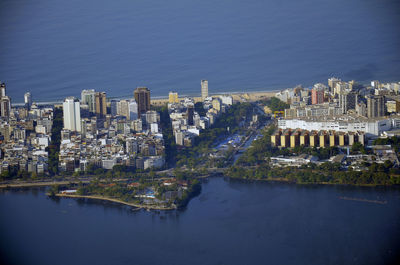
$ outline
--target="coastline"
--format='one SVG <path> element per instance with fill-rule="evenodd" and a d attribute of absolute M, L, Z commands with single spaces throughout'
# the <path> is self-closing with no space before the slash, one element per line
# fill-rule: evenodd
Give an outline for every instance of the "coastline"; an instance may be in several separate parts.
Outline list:
<path fill-rule="evenodd" d="M 261 179 L 255 179 L 257 178 L 249 179 L 231 177 L 227 175 L 222 176 L 227 178 L 235 180 L 250 181 L 277 182 L 300 185 L 328 185 L 343 186 L 376 187 L 392 187 L 395 185 L 388 185 L 366 184 L 353 184 L 331 183 L 327 182 L 311 183 L 297 183 L 291 182 L 286 178 L 277 177 L 277 178 L 270 177 Z M 0 189 L 15 188 L 43 187 L 57 185 L 79 184 L 79 182 L 86 183 L 90 183 L 90 180 L 66 180 L 64 181 L 50 181 L 36 182 L 14 183 L 0 184 Z M 212 175 L 202 175 L 195 178 L 202 179 L 212 177 Z"/>
<path fill-rule="evenodd" d="M 271 90 L 257 91 L 259 90 L 244 92 L 221 92 L 211 93 L 210 96 L 231 95 L 235 101 L 241 101 L 246 100 L 253 101 L 257 101 L 257 100 L 274 96 L 275 94 L 284 89 L 275 89 Z M 156 105 L 162 105 L 168 102 L 168 95 L 163 96 L 153 96 L 151 99 L 151 104 Z M 35 102 L 36 104 L 41 105 L 62 105 L 63 101 L 61 100 L 46 101 L 40 102 Z M 196 95 L 181 95 L 178 99 L 182 99 L 186 97 L 190 97 L 194 99 L 195 102 L 201 102 L 202 100 L 200 96 Z M 109 97 L 109 99 L 125 99 L 130 98 L 127 96 L 120 97 Z M 25 104 L 21 102 L 13 103 L 12 102 L 12 106 L 22 106 Z"/>
<path fill-rule="evenodd" d="M 289 179 L 280 177 L 275 178 L 271 177 L 269 177 L 261 179 L 251 178 L 247 179 L 243 178 L 238 178 L 232 177 L 225 175 L 225 177 L 226 177 L 233 180 L 250 181 L 265 182 L 276 182 L 290 184 L 307 186 L 308 185 L 318 185 L 337 186 L 341 186 L 362 187 L 371 187 L 369 188 L 378 187 L 396 187 L 395 183 L 391 185 L 369 184 L 352 184 L 340 183 L 320 182 L 291 182 Z"/>
<path fill-rule="evenodd" d="M 238 92 L 220 92 L 211 94 L 208 96 L 214 96 L 216 97 L 224 95 L 231 95 L 234 101 L 240 101 L 238 102 L 249 101 L 251 102 L 272 97 L 278 92 L 282 90 L 271 90 L 269 91 L 260 91 Z M 168 103 L 168 96 L 164 96 L 166 97 L 158 97 L 151 99 L 151 104 L 154 105 L 163 105 L 167 103 Z M 202 101 L 202 98 L 198 96 L 190 96 L 182 95 L 184 96 L 179 96 L 179 100 L 183 99 L 185 97 L 189 97 L 193 98 L 196 103 Z"/>
<path fill-rule="evenodd" d="M 84 181 L 81 180 L 77 181 L 51 181 L 35 182 L 15 183 L 0 184 L 0 189 L 13 188 L 35 187 L 43 187 L 47 186 L 60 185 L 77 184 L 80 182 L 84 183 L 88 183 L 91 181 L 87 180 L 88 181 L 82 180 Z"/>
<path fill-rule="evenodd" d="M 153 210 L 173 210 L 177 209 L 176 206 L 164 207 L 153 205 L 144 205 L 135 203 L 127 202 L 120 200 L 112 198 L 102 196 L 90 195 L 82 195 L 62 194 L 59 193 L 54 195 L 57 197 L 78 198 L 91 199 L 95 200 L 99 200 L 117 203 L 133 207 L 140 209 Z"/>

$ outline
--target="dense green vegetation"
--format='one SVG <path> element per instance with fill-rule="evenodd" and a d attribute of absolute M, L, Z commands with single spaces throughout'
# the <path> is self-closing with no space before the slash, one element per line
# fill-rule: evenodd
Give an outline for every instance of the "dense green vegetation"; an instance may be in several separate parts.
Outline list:
<path fill-rule="evenodd" d="M 371 150 L 367 150 L 365 147 L 365 146 L 358 142 L 357 142 L 353 144 L 351 148 L 351 154 L 356 154 L 360 152 L 360 153 L 364 154 L 371 153 Z"/>
<path fill-rule="evenodd" d="M 81 183 L 76 187 L 63 187 L 63 189 L 70 188 L 77 188 L 77 194 L 86 196 L 90 195 L 99 196 L 116 199 L 126 202 L 131 203 L 143 204 L 145 199 L 139 196 L 146 193 L 146 190 L 153 190 L 156 197 L 152 203 L 153 204 L 168 206 L 175 204 L 177 208 L 184 208 L 189 203 L 190 199 L 200 194 L 201 190 L 201 183 L 195 179 L 187 181 L 187 189 L 182 189 L 180 184 L 176 181 L 173 185 L 166 186 L 160 181 L 153 181 L 141 179 L 141 181 L 135 182 L 134 185 L 128 185 L 128 183 L 122 182 L 115 182 L 111 181 L 107 182 L 101 182 L 97 179 L 88 184 L 85 185 Z M 55 196 L 61 189 L 59 185 L 54 185 L 49 190 L 49 196 Z M 172 192 L 173 196 L 168 199 L 164 196 L 168 192 Z M 181 192 L 177 193 L 179 189 Z"/>
<path fill-rule="evenodd" d="M 262 100 L 259 102 L 263 104 L 263 105 L 268 106 L 271 110 L 272 112 L 277 111 L 283 111 L 288 108 L 290 108 L 290 105 L 286 103 L 275 97 L 273 97 L 268 99 Z"/>
<path fill-rule="evenodd" d="M 127 202 L 134 202 L 139 203 L 140 201 L 135 198 L 138 189 L 134 188 L 128 188 L 126 183 L 100 183 L 96 180 L 88 185 L 80 185 L 77 189 L 77 195 L 98 195 L 106 197 L 118 199 Z"/>
<path fill-rule="evenodd" d="M 201 193 L 201 183 L 197 180 L 196 179 L 192 181 L 191 182 L 188 188 L 183 193 L 181 198 L 177 198 L 175 202 L 176 205 L 178 209 L 185 208 L 191 199 L 197 196 Z"/>
<path fill-rule="evenodd" d="M 51 142 L 47 150 L 49 153 L 48 168 L 50 175 L 54 175 L 58 174 L 59 153 L 60 149 L 61 137 L 61 131 L 63 127 L 63 110 L 60 108 L 56 108 L 54 109 L 53 118 L 53 124 L 51 133 Z"/>
<path fill-rule="evenodd" d="M 248 179 L 283 180 L 298 184 L 315 183 L 315 184 L 322 183 L 340 184 L 361 185 L 365 184 L 380 185 L 385 185 L 400 184 L 400 170 L 393 168 L 393 164 L 389 161 L 387 161 L 383 164 L 372 163 L 369 167 L 367 171 L 354 171 L 350 168 L 347 170 L 342 170 L 340 164 L 327 162 L 320 165 L 310 163 L 310 164 L 299 167 L 294 167 L 272 168 L 266 163 L 254 168 L 245 168 L 238 166 L 231 167 L 227 175 L 230 177 L 235 178 Z"/>

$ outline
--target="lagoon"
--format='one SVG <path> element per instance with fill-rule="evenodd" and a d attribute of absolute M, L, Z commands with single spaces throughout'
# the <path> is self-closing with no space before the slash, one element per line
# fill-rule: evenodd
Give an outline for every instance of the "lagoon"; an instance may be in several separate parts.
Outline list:
<path fill-rule="evenodd" d="M 161 212 L 133 211 L 130 207 L 101 202 L 70 199 L 53 200 L 46 197 L 43 189 L 19 189 L 0 192 L 0 209 L 2 216 L 0 223 L 1 241 L 0 245 L 2 261 L 13 261 L 8 264 L 189 264 L 381 264 L 394 261 L 399 252 L 400 224 L 400 190 L 392 188 L 375 188 L 336 186 L 296 185 L 260 182 L 246 182 L 218 177 L 205 180 L 201 194 L 190 202 L 186 210 Z M 349 200 L 345 198 L 362 199 Z"/>

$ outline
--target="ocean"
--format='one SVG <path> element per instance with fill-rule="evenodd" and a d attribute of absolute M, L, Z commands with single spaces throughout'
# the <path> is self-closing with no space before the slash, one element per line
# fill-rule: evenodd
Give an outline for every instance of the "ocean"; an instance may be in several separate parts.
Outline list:
<path fill-rule="evenodd" d="M 69 96 L 80 97 L 81 90 L 94 88 L 107 93 L 108 97 L 123 97 L 133 95 L 133 90 L 140 85 L 149 87 L 153 96 L 166 96 L 171 89 L 182 95 L 200 95 L 200 79 L 209 80 L 209 93 L 276 90 L 297 85 L 310 86 L 318 82 L 326 82 L 329 77 L 334 76 L 347 80 L 353 79 L 363 83 L 377 79 L 383 81 L 400 81 L 400 71 L 400 2 L 396 0 L 268 0 L 251 0 L 247 1 L 231 0 L 169 0 L 118 0 L 114 1 L 98 0 L 0 0 L 0 80 L 7 83 L 8 94 L 14 102 L 22 102 L 24 92 L 31 91 L 34 101 L 57 101 Z"/>

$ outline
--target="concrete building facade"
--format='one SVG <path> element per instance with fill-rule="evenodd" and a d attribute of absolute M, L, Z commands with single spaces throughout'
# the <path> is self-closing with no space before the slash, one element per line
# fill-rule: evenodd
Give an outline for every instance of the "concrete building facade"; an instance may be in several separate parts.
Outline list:
<path fill-rule="evenodd" d="M 201 96 L 202 100 L 203 100 L 208 97 L 208 81 L 206 80 L 201 80 Z"/>
<path fill-rule="evenodd" d="M 150 90 L 146 87 L 139 87 L 135 89 L 134 93 L 134 97 L 136 102 L 138 106 L 138 114 L 140 117 L 140 115 L 145 113 L 150 110 Z"/>
<path fill-rule="evenodd" d="M 80 109 L 80 105 L 79 100 L 73 97 L 69 97 L 64 100 L 63 107 L 63 109 L 64 129 L 80 132 L 81 130 L 81 122 Z"/>

